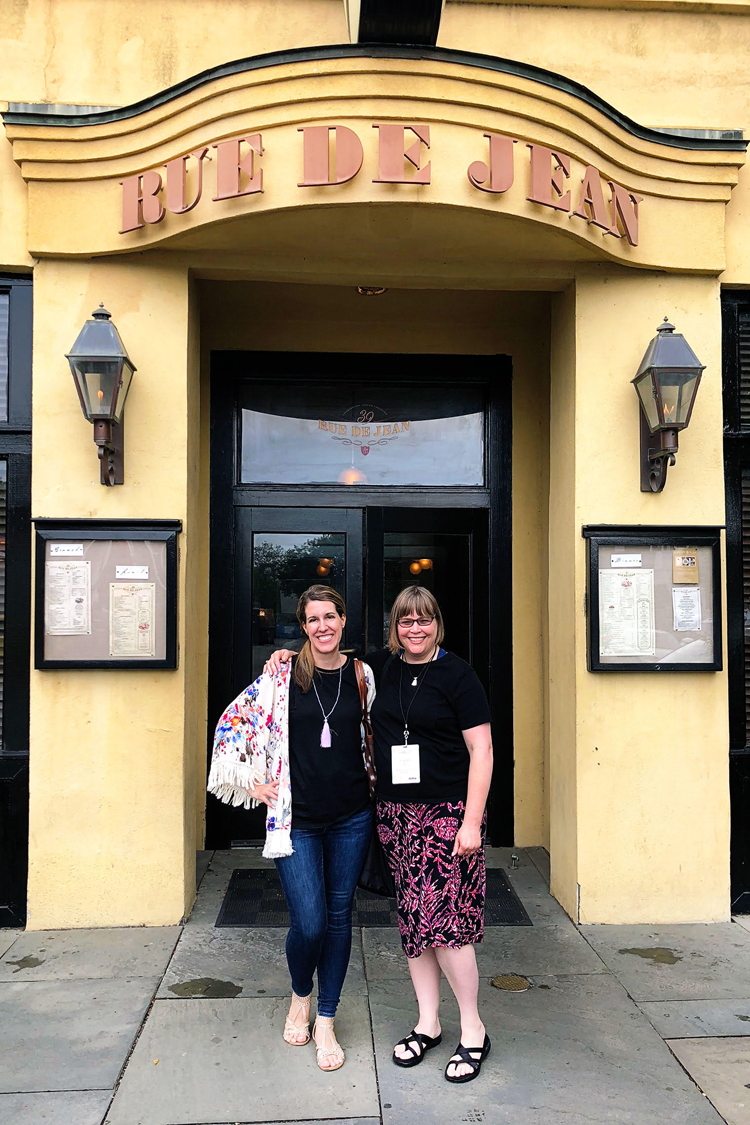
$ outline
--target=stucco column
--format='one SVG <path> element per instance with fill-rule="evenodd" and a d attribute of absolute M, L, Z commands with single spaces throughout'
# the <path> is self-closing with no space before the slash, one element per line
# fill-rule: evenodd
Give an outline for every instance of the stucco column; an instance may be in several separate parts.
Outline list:
<path fill-rule="evenodd" d="M 582 270 L 570 290 L 555 300 L 552 356 L 549 581 L 549 775 L 552 889 L 572 917 L 591 923 L 713 921 L 729 916 L 728 718 L 726 673 L 589 673 L 586 668 L 585 545 L 580 532 L 584 524 L 724 524 L 719 284 L 714 278 L 592 268 Z M 689 430 L 681 438 L 679 456 L 662 494 L 643 494 L 639 487 L 639 407 L 630 382 L 651 337 L 665 314 L 683 332 L 706 368 Z"/>
<path fill-rule="evenodd" d="M 193 899 L 196 837 L 195 795 L 205 746 L 205 713 L 201 647 L 194 641 L 204 619 L 192 539 L 197 488 L 198 377 L 195 329 L 191 328 L 189 279 L 186 268 L 163 259 L 141 255 L 118 259 L 42 260 L 35 270 L 33 512 L 35 517 L 134 518 L 179 518 L 185 527 L 179 541 L 180 662 L 177 671 L 101 670 L 32 671 L 31 681 L 31 753 L 29 928 L 172 924 L 178 922 Z M 82 416 L 64 356 L 82 324 L 101 300 L 108 307 L 137 368 L 125 410 L 125 484 L 111 488 L 101 486 L 91 426 Z"/>

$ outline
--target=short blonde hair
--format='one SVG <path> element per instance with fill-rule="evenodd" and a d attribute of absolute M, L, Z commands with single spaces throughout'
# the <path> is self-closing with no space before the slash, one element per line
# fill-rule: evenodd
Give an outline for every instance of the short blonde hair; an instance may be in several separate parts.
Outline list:
<path fill-rule="evenodd" d="M 397 654 L 402 647 L 398 637 L 397 623 L 402 618 L 410 614 L 434 618 L 437 625 L 436 644 L 440 645 L 444 638 L 444 623 L 437 600 L 431 592 L 422 586 L 409 586 L 400 592 L 393 604 L 390 614 L 388 630 L 388 648 L 393 654 Z"/>

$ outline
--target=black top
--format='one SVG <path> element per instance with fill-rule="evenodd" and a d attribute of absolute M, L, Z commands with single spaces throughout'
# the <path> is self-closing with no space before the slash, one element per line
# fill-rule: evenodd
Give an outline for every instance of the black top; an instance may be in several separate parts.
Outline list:
<path fill-rule="evenodd" d="M 447 652 L 428 664 L 407 664 L 397 656 L 388 662 L 390 653 L 385 650 L 366 654 L 365 658 L 376 678 L 377 693 L 372 709 L 378 797 L 403 803 L 457 801 L 466 801 L 470 758 L 461 731 L 490 722 L 490 710 L 484 689 L 470 665 L 453 653 Z M 391 746 L 404 744 L 404 722 L 399 701 L 399 682 L 404 713 L 414 701 L 408 713 L 409 743 L 420 746 L 420 783 L 394 786 L 391 779 Z M 420 679 L 419 688 L 411 687 L 415 675 Z"/>
<path fill-rule="evenodd" d="M 324 718 L 313 686 L 304 694 L 291 675 L 289 705 L 289 747 L 292 800 L 292 827 L 300 827 L 306 824 L 331 824 L 363 810 L 369 805 L 369 792 L 361 746 L 361 707 L 353 660 L 348 657 L 342 671 L 340 699 L 329 719 L 331 746 L 327 748 L 319 746 Z M 339 673 L 319 670 L 315 674 L 315 685 L 324 711 L 327 715 L 334 705 L 339 683 Z"/>

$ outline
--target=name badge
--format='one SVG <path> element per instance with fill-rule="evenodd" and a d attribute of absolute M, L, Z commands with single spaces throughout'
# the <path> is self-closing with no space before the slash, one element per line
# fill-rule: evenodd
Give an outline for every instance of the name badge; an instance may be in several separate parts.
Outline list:
<path fill-rule="evenodd" d="M 392 760 L 392 781 L 393 785 L 402 784 L 414 784 L 420 782 L 420 769 L 419 744 L 408 744 L 406 745 L 395 745 L 391 746 Z"/>

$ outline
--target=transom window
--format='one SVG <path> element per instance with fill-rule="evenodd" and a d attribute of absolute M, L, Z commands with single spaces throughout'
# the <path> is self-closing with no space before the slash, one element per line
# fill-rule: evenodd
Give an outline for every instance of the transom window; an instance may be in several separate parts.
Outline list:
<path fill-rule="evenodd" d="M 460 387 L 421 383 L 360 383 L 354 375 L 351 382 L 332 384 L 284 381 L 245 384 L 241 405 L 241 484 L 328 484 L 376 486 L 483 486 L 485 482 L 485 417 L 483 388 L 475 383 Z"/>

